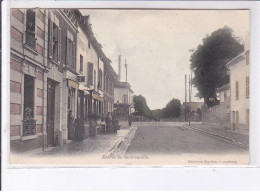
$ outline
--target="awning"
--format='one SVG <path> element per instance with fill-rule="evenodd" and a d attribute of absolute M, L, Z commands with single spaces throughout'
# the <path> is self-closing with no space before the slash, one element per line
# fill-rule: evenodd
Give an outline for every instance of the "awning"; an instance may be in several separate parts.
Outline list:
<path fill-rule="evenodd" d="M 87 95 L 89 94 L 88 88 L 83 85 L 79 84 L 79 88 L 78 89 L 85 92 L 83 93 Z"/>
<path fill-rule="evenodd" d="M 93 93 L 93 99 L 95 99 L 101 101 L 104 99 L 102 97 L 98 95 Z"/>
<path fill-rule="evenodd" d="M 78 89 L 79 87 L 79 83 L 76 82 L 72 80 L 68 79 L 68 86 L 70 87 L 74 87 L 72 88 Z"/>

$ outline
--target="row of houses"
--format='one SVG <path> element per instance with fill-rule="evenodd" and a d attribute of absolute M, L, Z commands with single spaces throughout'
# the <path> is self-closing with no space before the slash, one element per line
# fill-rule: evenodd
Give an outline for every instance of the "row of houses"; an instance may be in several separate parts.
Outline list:
<path fill-rule="evenodd" d="M 217 125 L 222 128 L 230 130 L 237 131 L 245 132 L 249 130 L 250 115 L 250 106 L 249 101 L 250 97 L 249 84 L 250 66 L 249 59 L 249 50 L 246 50 L 227 63 L 226 66 L 228 68 L 229 72 L 230 79 L 229 83 L 225 85 L 218 89 L 219 100 L 219 104 L 213 107 L 209 108 L 204 108 L 203 113 L 203 121 L 209 123 Z"/>
<path fill-rule="evenodd" d="M 62 145 L 70 142 L 69 133 L 69 115 L 82 121 L 85 128 L 89 123 L 89 117 L 93 114 L 99 114 L 102 118 L 108 113 L 114 113 L 115 103 L 117 107 L 125 107 L 129 109 L 132 103 L 131 99 L 133 94 L 131 87 L 128 83 L 125 84 L 118 81 L 118 77 L 111 65 L 111 61 L 107 58 L 102 49 L 102 45 L 97 41 L 92 30 L 89 16 L 85 16 L 77 9 L 11 9 L 11 27 L 10 31 L 11 37 L 10 80 L 10 144 L 11 150 L 19 152 L 43 147 L 44 148 L 55 145 Z M 120 94 L 115 95 L 115 91 Z M 121 86 L 116 89 L 117 85 Z M 124 112 L 124 108 L 120 112 Z"/>

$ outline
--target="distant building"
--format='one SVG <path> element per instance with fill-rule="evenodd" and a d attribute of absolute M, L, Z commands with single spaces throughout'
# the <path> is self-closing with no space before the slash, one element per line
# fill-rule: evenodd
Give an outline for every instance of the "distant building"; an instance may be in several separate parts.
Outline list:
<path fill-rule="evenodd" d="M 201 121 L 202 117 L 201 119 L 201 112 L 202 106 L 205 104 L 202 102 L 183 102 L 183 104 L 182 111 L 184 115 L 184 120 L 185 118 L 185 111 L 186 113 L 186 120 L 188 120 L 189 116 L 189 107 L 191 110 L 191 120 L 194 121 Z"/>
<path fill-rule="evenodd" d="M 119 81 L 115 83 L 114 87 L 114 91 L 115 103 L 114 105 L 117 110 L 119 114 L 119 119 L 122 120 L 127 120 L 130 113 L 131 114 L 133 111 L 133 92 L 129 83 L 125 82 L 119 82 Z"/>
<path fill-rule="evenodd" d="M 230 88 L 231 96 L 230 105 L 230 109 L 231 115 L 230 113 L 231 129 L 234 130 L 240 129 L 244 129 L 248 130 L 249 128 L 249 113 L 250 115 L 249 106 L 249 99 L 250 95 L 249 88 L 249 75 L 250 71 L 249 56 L 249 51 L 247 50 L 239 55 L 233 59 L 226 65 L 229 70 L 230 74 Z"/>

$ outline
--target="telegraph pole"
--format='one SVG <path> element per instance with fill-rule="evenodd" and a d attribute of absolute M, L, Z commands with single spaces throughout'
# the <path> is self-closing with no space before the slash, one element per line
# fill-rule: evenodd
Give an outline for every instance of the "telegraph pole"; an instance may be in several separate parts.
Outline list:
<path fill-rule="evenodd" d="M 190 127 L 191 113 L 191 77 L 189 74 L 189 125 Z"/>
<path fill-rule="evenodd" d="M 187 121 L 187 117 L 186 113 L 187 109 L 186 110 L 187 102 L 187 76 L 185 73 L 185 98 L 184 109 L 185 117 L 185 121 Z"/>
<path fill-rule="evenodd" d="M 122 80 L 121 79 L 121 55 L 118 55 L 118 81 Z"/>
<path fill-rule="evenodd" d="M 126 83 L 127 81 L 127 65 L 126 60 L 125 58 L 125 62 L 126 74 Z"/>

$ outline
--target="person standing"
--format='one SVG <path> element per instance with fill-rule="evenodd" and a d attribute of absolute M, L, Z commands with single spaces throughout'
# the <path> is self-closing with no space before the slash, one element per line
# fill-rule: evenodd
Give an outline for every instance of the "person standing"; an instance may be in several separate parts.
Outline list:
<path fill-rule="evenodd" d="M 128 121 L 130 128 L 132 124 L 132 122 L 133 117 L 131 113 L 128 117 Z"/>
<path fill-rule="evenodd" d="M 74 126 L 74 118 L 72 112 L 72 110 L 69 110 L 68 117 L 68 138 L 69 140 L 73 140 L 74 138 L 75 127 Z"/>

